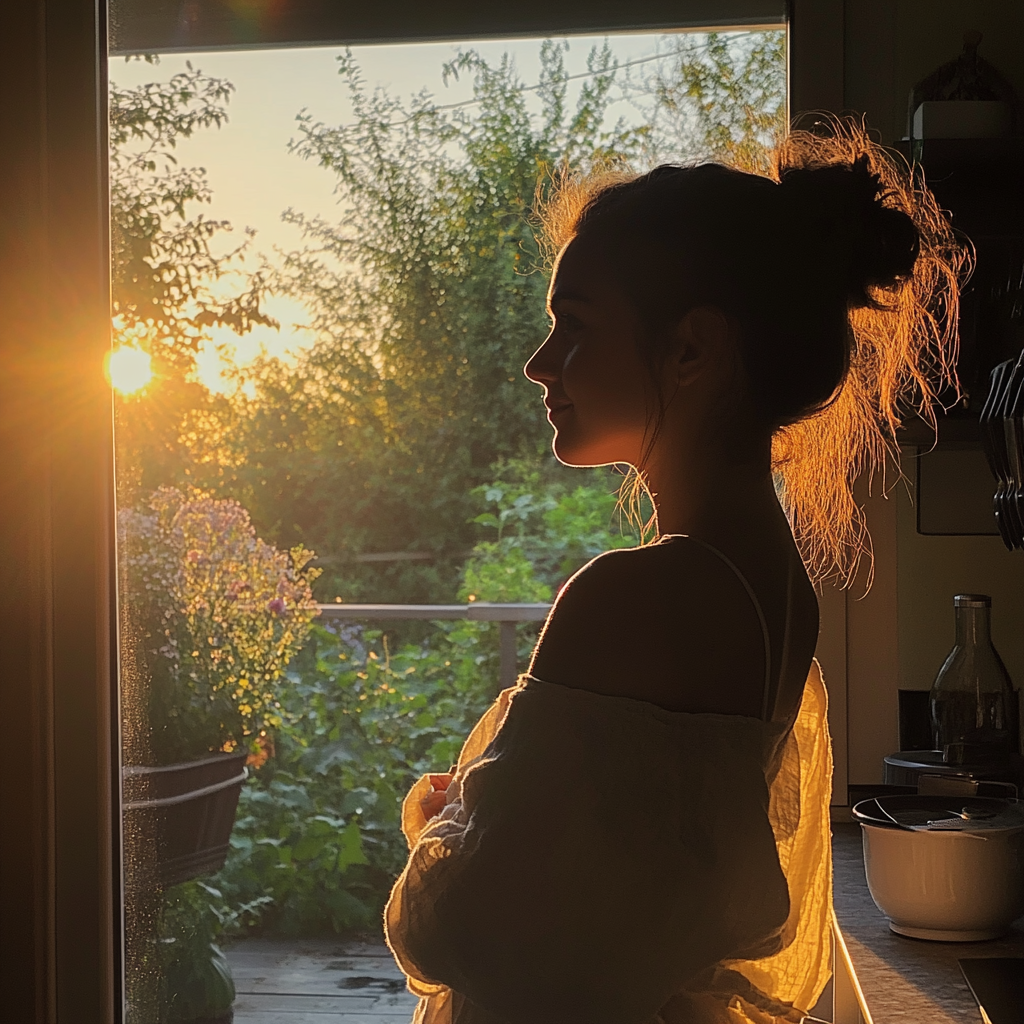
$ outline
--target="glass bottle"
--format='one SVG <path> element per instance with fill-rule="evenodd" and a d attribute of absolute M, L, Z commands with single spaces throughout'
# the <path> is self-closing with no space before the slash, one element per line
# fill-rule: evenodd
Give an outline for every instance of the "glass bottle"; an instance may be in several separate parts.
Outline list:
<path fill-rule="evenodd" d="M 938 674 L 930 692 L 930 713 L 936 749 L 943 751 L 943 761 L 951 764 L 982 763 L 1005 760 L 1018 750 L 1018 697 L 1005 667 L 991 640 L 990 631 L 991 598 L 987 595 L 961 594 L 954 597 L 956 631 L 955 644 Z"/>

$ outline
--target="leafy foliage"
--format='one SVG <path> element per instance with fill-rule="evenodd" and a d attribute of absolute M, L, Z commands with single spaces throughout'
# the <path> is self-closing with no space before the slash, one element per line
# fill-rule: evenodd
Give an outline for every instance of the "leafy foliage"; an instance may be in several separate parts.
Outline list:
<path fill-rule="evenodd" d="M 768 152 L 786 128 L 785 31 L 758 31 L 745 33 L 680 34 L 673 36 L 666 57 L 627 86 L 649 127 L 648 152 L 652 162 L 714 160 L 752 171 L 766 171 Z"/>
<path fill-rule="evenodd" d="M 132 892 L 128 905 L 129 940 L 126 946 L 126 1024 L 181 1024 L 222 1019 L 229 1013 L 235 997 L 235 989 L 228 962 L 218 943 L 228 913 L 220 891 L 205 882 L 186 882 L 172 887 L 165 892 Z M 132 924 L 141 920 L 146 922 L 141 934 L 133 934 Z"/>
<path fill-rule="evenodd" d="M 547 600 L 585 563 L 605 550 L 638 544 L 638 536 L 620 513 L 611 475 L 603 470 L 593 471 L 589 481 L 571 486 L 565 477 L 547 478 L 536 465 L 521 459 L 498 465 L 497 480 L 474 489 L 470 495 L 486 509 L 470 521 L 493 533 L 494 539 L 480 539 L 464 568 L 459 600 L 512 601 Z M 529 570 L 519 586 L 510 588 L 490 567 L 501 568 L 510 577 Z M 538 596 L 498 596 L 507 593 L 535 592 Z"/>
<path fill-rule="evenodd" d="M 124 91 L 113 84 L 110 94 L 113 311 L 127 329 L 141 322 L 151 323 L 173 348 L 196 348 L 205 326 L 228 325 L 240 333 L 269 320 L 259 311 L 260 288 L 256 287 L 222 300 L 212 296 L 208 284 L 223 275 L 241 249 L 217 256 L 212 246 L 219 234 L 232 230 L 228 222 L 186 215 L 191 203 L 210 203 L 211 193 L 203 167 L 179 167 L 173 152 L 179 139 L 190 137 L 197 129 L 222 126 L 227 120 L 226 106 L 234 87 L 225 80 L 207 77 L 187 64 L 187 71 L 172 76 L 167 82 L 154 82 Z"/>
<path fill-rule="evenodd" d="M 200 881 L 176 885 L 165 895 L 159 931 L 159 971 L 161 1023 L 174 1024 L 218 1017 L 228 1012 L 235 999 L 235 987 L 227 961 L 217 942 L 223 924 L 214 906 L 221 896 L 218 890 Z"/>
<path fill-rule="evenodd" d="M 575 104 L 568 104 L 563 47 L 547 42 L 541 51 L 540 116 L 531 112 L 525 87 L 509 58 L 493 66 L 471 51 L 447 65 L 446 75 L 472 77 L 475 107 L 447 110 L 423 96 L 406 103 L 366 86 L 351 55 L 338 66 L 356 116 L 350 125 L 326 125 L 301 115 L 295 152 L 333 173 L 344 218 L 337 223 L 291 210 L 285 217 L 302 229 L 308 246 L 284 258 L 273 287 L 305 303 L 317 342 L 294 368 L 268 362 L 255 371 L 256 400 L 236 409 L 231 434 L 250 458 L 209 460 L 210 485 L 222 478 L 276 535 L 304 541 L 338 562 L 328 564 L 322 593 L 367 600 L 450 600 L 465 553 L 472 545 L 470 490 L 487 480 L 496 459 L 543 459 L 549 431 L 536 388 L 523 377 L 522 366 L 547 333 L 545 286 L 530 217 L 537 185 L 557 162 L 623 159 L 640 154 L 642 131 L 604 123 L 616 70 L 609 49 L 590 54 L 591 76 Z M 433 554 L 434 562 L 364 568 L 350 557 L 363 551 L 411 550 Z"/>
<path fill-rule="evenodd" d="M 257 324 L 277 326 L 260 308 L 266 291 L 262 275 L 245 273 L 239 263 L 253 232 L 240 245 L 224 250 L 223 237 L 232 230 L 228 221 L 208 219 L 192 208 L 211 203 L 212 193 L 203 167 L 180 167 L 174 152 L 179 142 L 199 130 L 219 127 L 227 121 L 227 105 L 234 88 L 228 81 L 207 76 L 190 65 L 169 79 L 126 89 L 110 86 L 110 177 L 112 304 L 115 345 L 127 345 L 150 353 L 159 387 L 159 398 L 146 394 L 118 399 L 119 487 L 129 501 L 133 491 L 181 481 L 189 476 L 179 443 L 183 423 L 218 403 L 194 377 L 195 355 L 214 325 L 227 326 L 241 335 Z"/>
<path fill-rule="evenodd" d="M 341 217 L 335 221 L 290 209 L 284 217 L 302 230 L 307 244 L 242 282 L 234 299 L 214 299 L 210 287 L 237 266 L 230 252 L 215 260 L 212 240 L 227 226 L 186 213 L 210 197 L 202 169 L 181 170 L 174 161 L 174 139 L 223 123 L 231 86 L 192 69 L 165 82 L 113 92 L 115 159 L 116 306 L 141 333 L 140 344 L 163 351 L 149 335 L 171 329 L 182 364 L 166 374 L 158 399 L 121 400 L 132 413 L 119 435 L 138 449 L 142 485 L 185 481 L 237 498 L 250 510 L 261 531 L 285 546 L 300 542 L 319 551 L 325 571 L 317 590 L 324 599 L 450 601 L 473 541 L 471 493 L 501 460 L 527 459 L 553 479 L 542 406 L 520 368 L 547 331 L 540 258 L 532 224 L 533 196 L 557 165 L 629 162 L 641 169 L 654 160 L 724 158 L 756 166 L 784 117 L 784 32 L 670 35 L 659 42 L 665 57 L 634 70 L 619 67 L 609 46 L 592 49 L 578 95 L 571 99 L 563 43 L 542 43 L 539 77 L 526 84 L 508 56 L 492 64 L 470 50 L 445 65 L 445 76 L 472 81 L 473 101 L 447 107 L 425 93 L 404 100 L 367 85 L 351 53 L 339 59 L 339 75 L 355 115 L 340 126 L 299 115 L 295 156 L 316 162 L 335 179 Z M 257 319 L 265 286 L 303 302 L 315 343 L 294 366 L 267 360 L 247 371 L 249 391 L 230 400 L 201 393 L 188 375 L 195 340 L 208 323 L 223 322 L 242 332 Z M 423 552 L 424 560 L 362 563 L 362 552 Z M 631 99 L 641 118 L 608 123 L 611 103 Z M 147 309 L 158 310 L 152 325 L 142 317 Z"/>
<path fill-rule="evenodd" d="M 233 903 L 254 906 L 239 918 L 236 927 L 255 926 L 280 935 L 340 932 L 374 923 L 405 856 L 405 845 L 398 825 L 401 801 L 408 786 L 422 772 L 451 765 L 468 730 L 494 694 L 485 672 L 480 672 L 482 623 L 441 624 L 430 644 L 406 645 L 393 652 L 379 631 L 335 633 L 319 625 L 292 671 L 281 701 L 286 720 L 277 734 L 275 755 L 244 790 L 233 834 L 231 858 L 220 877 L 220 886 Z M 269 898 L 267 905 L 253 905 L 261 897 Z"/>
<path fill-rule="evenodd" d="M 310 589 L 318 570 L 306 567 L 312 555 L 299 546 L 285 554 L 258 538 L 246 512 L 237 502 L 162 487 L 151 496 L 148 510 L 122 509 L 119 515 L 122 571 L 139 632 L 139 639 L 150 682 L 149 718 L 152 728 L 152 753 L 159 762 L 170 763 L 206 752 L 249 743 L 281 722 L 275 690 L 288 663 L 303 644 L 317 610 Z"/>

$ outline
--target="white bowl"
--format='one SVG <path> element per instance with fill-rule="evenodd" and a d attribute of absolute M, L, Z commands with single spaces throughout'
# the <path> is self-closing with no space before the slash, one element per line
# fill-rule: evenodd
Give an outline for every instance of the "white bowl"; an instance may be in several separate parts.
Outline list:
<path fill-rule="evenodd" d="M 916 938 L 944 941 L 976 941 L 1000 937 L 1024 911 L 1024 828 L 1009 828 L 982 832 L 929 830 L 917 831 L 861 823 L 866 876 L 872 899 L 889 920 L 892 931 Z"/>

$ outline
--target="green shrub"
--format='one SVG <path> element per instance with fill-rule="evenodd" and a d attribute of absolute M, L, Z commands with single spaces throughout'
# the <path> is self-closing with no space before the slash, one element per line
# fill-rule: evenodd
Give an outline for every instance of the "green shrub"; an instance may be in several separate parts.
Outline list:
<path fill-rule="evenodd" d="M 496 481 L 474 489 L 472 495 L 484 510 L 471 521 L 487 530 L 489 536 L 478 543 L 464 570 L 460 600 L 473 593 L 479 601 L 548 601 L 566 580 L 591 559 L 607 550 L 637 544 L 636 534 L 619 509 L 614 476 L 606 470 L 596 470 L 586 474 L 544 471 L 540 465 L 522 460 L 512 460 L 496 465 Z"/>
<path fill-rule="evenodd" d="M 200 1018 L 214 1018 L 229 1012 L 235 997 L 235 988 L 227 962 L 216 941 L 221 929 L 221 921 L 214 908 L 221 895 L 217 890 L 200 882 L 189 882 L 172 887 L 164 895 L 159 943 L 162 1019 L 170 1024 L 193 1021 Z"/>
<path fill-rule="evenodd" d="M 233 930 L 289 935 L 341 932 L 374 924 L 407 852 L 400 830 L 400 804 L 410 784 L 423 772 L 448 768 L 455 759 L 467 732 L 494 696 L 490 675 L 480 671 L 490 657 L 483 642 L 494 628 L 488 622 L 440 623 L 429 643 L 404 645 L 392 653 L 382 632 L 350 628 L 335 632 L 317 625 L 279 693 L 284 721 L 276 736 L 275 751 L 242 792 L 228 862 L 218 881 L 230 905 L 249 908 L 230 923 Z"/>
<path fill-rule="evenodd" d="M 226 916 L 232 913 L 225 907 L 222 893 L 204 882 L 190 881 L 161 890 L 131 892 L 127 920 L 129 941 L 126 946 L 126 1024 L 177 1024 L 218 1019 L 229 1013 L 235 997 L 235 990 L 228 963 L 217 942 Z"/>

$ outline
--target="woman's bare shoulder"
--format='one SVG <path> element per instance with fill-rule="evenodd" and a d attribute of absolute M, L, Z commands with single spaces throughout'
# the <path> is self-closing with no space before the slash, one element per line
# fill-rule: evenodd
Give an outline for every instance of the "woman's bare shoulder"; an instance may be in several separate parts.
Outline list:
<path fill-rule="evenodd" d="M 706 603 L 707 588 L 726 591 L 734 589 L 737 577 L 724 561 L 706 546 L 685 536 L 677 536 L 644 546 L 610 550 L 596 557 L 571 577 L 558 596 L 554 609 L 568 611 L 579 605 L 591 605 L 594 601 L 632 604 L 639 597 L 648 596 L 653 599 Z"/>
<path fill-rule="evenodd" d="M 531 670 L 539 678 L 599 692 L 632 696 L 670 706 L 674 696 L 685 677 L 702 677 L 729 646 L 729 631 L 761 630 L 747 594 L 729 567 L 709 549 L 686 538 L 674 538 L 668 542 L 607 552 L 594 559 L 569 580 L 558 596 L 536 650 Z"/>

